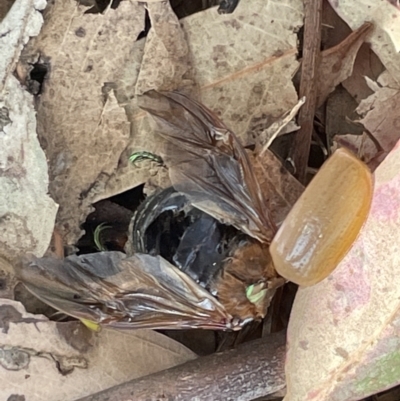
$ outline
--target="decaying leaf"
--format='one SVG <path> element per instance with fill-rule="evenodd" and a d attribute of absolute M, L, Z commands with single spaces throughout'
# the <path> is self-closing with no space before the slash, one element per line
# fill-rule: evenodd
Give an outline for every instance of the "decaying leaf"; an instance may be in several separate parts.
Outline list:
<path fill-rule="evenodd" d="M 381 73 L 385 70 L 384 66 L 376 55 L 371 49 L 371 47 L 368 43 L 364 43 L 361 47 L 358 53 L 354 63 L 352 75 L 344 81 L 342 83 L 343 87 L 348 91 L 357 103 L 374 93 L 369 87 L 367 81 L 368 78 L 376 81 Z"/>
<path fill-rule="evenodd" d="M 354 136 L 346 135 L 345 137 L 341 136 L 335 138 L 339 144 L 352 148 L 371 168 L 375 169 L 391 150 L 400 138 L 399 130 L 400 124 L 400 112 L 398 108 L 398 104 L 400 100 L 400 86 L 395 82 L 390 74 L 386 71 L 380 75 L 376 83 L 373 82 L 369 85 L 376 90 L 374 94 L 362 101 L 357 109 L 358 114 L 362 117 L 360 123 L 369 131 L 361 136 Z"/>
<path fill-rule="evenodd" d="M 45 6 L 45 1 L 16 1 L 7 15 L 0 23 L 0 98 L 0 229 L 0 255 L 11 261 L 26 252 L 30 252 L 41 257 L 48 247 L 53 229 L 57 206 L 48 195 L 48 179 L 46 159 L 37 139 L 36 130 L 36 119 L 32 96 L 23 89 L 13 73 L 23 44 L 27 42 L 30 36 L 37 35 L 42 24 L 42 18 L 39 11 Z"/>
<path fill-rule="evenodd" d="M 360 121 L 363 125 L 372 135 L 386 154 L 394 147 L 400 137 L 400 111 L 398 107 L 400 99 L 400 84 L 394 81 L 391 75 L 385 72 L 379 78 L 377 83 L 379 87 L 375 93 L 360 103 L 357 112 L 363 117 Z M 364 148 L 361 154 L 367 162 L 380 151 L 371 139 L 367 138 L 364 143 Z"/>
<path fill-rule="evenodd" d="M 28 69 L 30 64 L 37 64 L 47 68 L 47 75 L 37 107 L 38 134 L 49 161 L 50 193 L 60 206 L 57 223 L 66 244 L 73 244 L 80 234 L 79 225 L 86 216 L 94 195 L 101 191 L 104 183 L 117 167 L 121 152 L 125 149 L 129 135 L 129 126 L 123 109 L 117 103 L 106 83 L 114 81 L 125 61 L 129 56 L 132 43 L 144 27 L 144 7 L 133 1 L 124 1 L 115 9 L 109 8 L 102 14 L 85 14 L 87 7 L 80 5 L 76 0 L 67 0 L 59 2 L 49 3 L 44 15 L 45 21 L 40 35 L 25 48 L 21 60 Z"/>
<path fill-rule="evenodd" d="M 103 330 L 97 333 L 91 331 L 79 322 L 53 322 L 41 315 L 33 315 L 26 312 L 20 303 L 1 299 L 0 306 L 0 320 L 1 324 L 0 339 L 0 398 L 5 400 L 16 394 L 30 401 L 52 400 L 57 401 L 71 401 L 133 379 L 171 367 L 195 358 L 194 354 L 182 345 L 158 333 L 149 330 L 127 331 Z"/>
<path fill-rule="evenodd" d="M 371 21 L 375 26 L 374 31 L 370 38 L 372 49 L 378 56 L 382 62 L 397 82 L 400 82 L 400 32 L 398 28 L 400 15 L 400 9 L 398 1 L 384 0 L 362 0 L 358 1 L 348 0 L 329 0 L 330 4 L 338 14 L 352 29 L 356 29 L 362 25 L 365 21 Z"/>
<path fill-rule="evenodd" d="M 108 182 L 103 196 L 110 196 L 132 187 L 132 167 L 128 165 L 128 158 L 131 153 L 144 150 L 157 153 L 157 141 L 151 132 L 147 117 L 130 98 L 148 89 L 176 89 L 184 87 L 186 91 L 195 84 L 200 100 L 219 115 L 229 128 L 239 136 L 245 144 L 254 143 L 254 125 L 270 114 L 272 120 L 292 108 L 297 102 L 297 95 L 291 80 L 298 67 L 296 40 L 296 32 L 302 24 L 302 0 L 290 0 L 284 4 L 254 0 L 241 2 L 233 14 L 219 15 L 215 8 L 204 11 L 178 21 L 167 2 L 149 6 L 149 13 L 154 32 L 150 31 L 147 40 L 134 43 L 130 60 L 117 83 L 117 98 L 126 105 L 127 114 L 131 124 L 131 141 L 126 152 L 121 159 L 120 167 Z M 150 170 L 149 177 L 163 186 L 170 185 L 164 170 L 157 170 L 147 162 L 137 168 Z M 267 127 L 269 123 L 259 130 Z"/>
<path fill-rule="evenodd" d="M 353 65 L 359 49 L 365 40 L 366 36 L 370 34 L 373 29 L 373 25 L 370 23 L 366 23 L 350 34 L 346 39 L 336 46 L 322 52 L 321 54 L 321 58 L 316 86 L 318 88 L 317 107 L 321 106 L 325 101 L 328 96 L 335 88 L 339 84 L 351 75 L 353 69 Z"/>
<path fill-rule="evenodd" d="M 354 62 L 351 76 L 342 82 L 342 86 L 348 91 L 357 103 L 366 98 L 373 93 L 364 80 L 366 76 L 372 79 L 376 80 L 385 68 L 377 56 L 372 50 L 367 36 L 367 42 L 361 45 Z M 345 39 L 351 34 L 352 30 L 348 25 L 335 11 L 328 2 L 323 2 L 323 13 L 322 42 L 325 49 L 335 46 Z M 351 28 L 356 30 L 365 22 L 371 21 L 368 19 L 359 23 L 361 24 Z"/>
<path fill-rule="evenodd" d="M 288 391 L 285 401 L 304 400 L 315 400 L 344 401 L 357 400 L 395 385 L 399 383 L 399 343 L 398 328 L 400 323 L 399 308 L 400 290 L 398 270 L 399 251 L 396 240 L 399 236 L 400 218 L 400 149 L 399 142 L 393 150 L 375 172 L 375 186 L 373 200 L 369 217 L 353 247 L 335 271 L 327 279 L 312 287 L 299 289 L 292 311 L 288 335 L 287 377 Z"/>
<path fill-rule="evenodd" d="M 165 90 L 169 90 L 185 86 L 185 79 L 190 79 L 190 64 L 189 47 L 179 21 L 169 4 L 165 3 L 149 3 L 147 7 L 152 25 L 151 29 L 146 40 L 145 49 L 141 62 L 139 75 L 138 75 L 134 94 L 140 95 L 152 89 Z M 193 80 L 186 83 L 193 84 Z"/>
<path fill-rule="evenodd" d="M 356 113 L 357 103 L 351 94 L 350 95 L 344 87 L 340 85 L 335 90 L 328 98 L 325 107 L 326 111 L 325 126 L 326 134 L 328 138 L 337 138 L 338 135 L 346 135 L 350 134 L 354 137 L 363 133 L 363 126 L 354 122 L 359 119 L 359 115 Z M 351 149 L 356 155 L 358 152 Z"/>

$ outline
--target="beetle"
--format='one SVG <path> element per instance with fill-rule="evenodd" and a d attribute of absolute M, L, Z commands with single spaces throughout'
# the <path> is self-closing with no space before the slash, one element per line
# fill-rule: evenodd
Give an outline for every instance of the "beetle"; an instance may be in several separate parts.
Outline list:
<path fill-rule="evenodd" d="M 168 168 L 174 190 L 183 195 L 190 205 L 221 224 L 235 227 L 240 234 L 240 240 L 234 240 L 226 256 L 212 274 L 207 283 L 203 285 L 159 255 L 146 255 L 143 248 L 130 256 L 117 252 L 102 252 L 90 255 L 70 256 L 63 260 L 44 258 L 33 259 L 18 271 L 21 280 L 30 291 L 51 306 L 79 319 L 120 328 L 184 329 L 189 328 L 201 328 L 219 330 L 239 330 L 247 323 L 264 317 L 275 291 L 288 280 L 301 285 L 313 285 L 327 277 L 348 251 L 358 234 L 368 214 L 372 199 L 373 181 L 369 168 L 347 150 L 339 149 L 328 160 L 305 190 L 283 222 L 274 222 L 268 201 L 275 188 L 269 188 L 268 193 L 262 191 L 256 171 L 257 155 L 250 155 L 238 138 L 213 112 L 200 103 L 181 93 L 149 91 L 139 99 L 140 107 L 148 112 L 153 119 L 155 132 L 163 139 L 162 159 Z M 212 224 L 203 217 L 200 224 Z"/>

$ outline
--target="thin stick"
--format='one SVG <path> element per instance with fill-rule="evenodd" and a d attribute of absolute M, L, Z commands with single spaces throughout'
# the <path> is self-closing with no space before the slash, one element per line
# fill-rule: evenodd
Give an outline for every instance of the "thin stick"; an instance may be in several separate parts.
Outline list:
<path fill-rule="evenodd" d="M 316 107 L 316 80 L 318 72 L 320 54 L 321 32 L 322 8 L 322 0 L 305 0 L 305 14 L 304 33 L 303 56 L 299 98 L 305 97 L 306 101 L 299 113 L 298 124 L 302 127 L 295 136 L 290 155 L 290 162 L 295 166 L 295 174 L 299 181 L 305 184 L 306 173 L 313 129 L 313 123 Z"/>

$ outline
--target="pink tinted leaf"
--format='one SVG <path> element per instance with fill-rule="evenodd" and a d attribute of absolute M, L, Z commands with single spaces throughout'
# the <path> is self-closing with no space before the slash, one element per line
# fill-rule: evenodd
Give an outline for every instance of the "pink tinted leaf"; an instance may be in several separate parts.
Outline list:
<path fill-rule="evenodd" d="M 375 189 L 370 214 L 360 234 L 352 248 L 334 272 L 326 279 L 314 286 L 306 288 L 300 288 L 295 301 L 289 325 L 287 363 L 286 370 L 288 387 L 285 401 L 310 400 L 348 401 L 360 399 L 400 383 L 400 277 L 399 273 L 400 257 L 400 142 L 375 172 Z"/>

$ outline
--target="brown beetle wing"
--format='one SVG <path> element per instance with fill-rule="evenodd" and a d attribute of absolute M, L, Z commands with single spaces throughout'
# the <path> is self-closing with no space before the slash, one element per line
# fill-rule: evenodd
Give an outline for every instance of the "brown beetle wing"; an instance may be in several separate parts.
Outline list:
<path fill-rule="evenodd" d="M 263 242 L 270 242 L 275 232 L 275 227 L 272 221 L 268 210 L 268 206 L 262 194 L 247 153 L 234 133 L 229 130 L 219 119 L 215 114 L 202 105 L 180 93 L 174 92 L 159 93 L 151 90 L 139 99 L 139 106 L 149 112 L 156 122 L 156 132 L 163 136 L 167 142 L 162 155 L 169 169 L 172 183 L 176 190 L 185 193 L 189 198 L 193 205 L 216 218 L 223 223 L 231 224 L 247 234 Z"/>
<path fill-rule="evenodd" d="M 69 257 L 63 260 L 52 258 L 37 259 L 22 268 L 19 273 L 20 279 L 33 294 L 55 308 L 71 316 L 119 328 L 183 329 L 187 328 L 224 329 L 240 329 L 240 323 L 233 327 L 232 318 L 218 301 L 189 277 L 160 257 L 138 254 L 128 257 L 119 252 L 102 252 L 100 253 Z"/>

